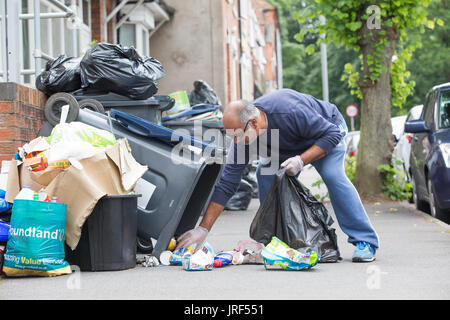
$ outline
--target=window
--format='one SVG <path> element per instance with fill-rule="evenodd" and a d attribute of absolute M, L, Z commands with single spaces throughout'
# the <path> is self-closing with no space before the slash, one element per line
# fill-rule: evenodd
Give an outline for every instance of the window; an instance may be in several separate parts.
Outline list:
<path fill-rule="evenodd" d="M 76 5 L 75 12 L 78 18 L 79 23 L 72 22 L 65 18 L 41 18 L 40 22 L 41 50 L 44 54 L 54 57 L 64 54 L 71 56 L 79 56 L 84 52 L 90 42 L 90 0 L 61 0 L 59 1 L 69 7 Z M 21 82 L 34 86 L 35 81 L 34 76 L 34 58 L 33 56 L 35 32 L 33 19 L 22 19 L 19 28 L 19 33 L 22 38 L 20 42 L 21 46 Z M 62 10 L 49 1 L 45 0 L 40 0 L 40 13 L 57 13 Z M 34 13 L 34 0 L 21 0 L 22 13 Z M 42 59 L 42 69 L 48 60 Z"/>
<path fill-rule="evenodd" d="M 438 117 L 439 128 L 450 128 L 450 90 L 445 91 L 441 92 Z"/>
<path fill-rule="evenodd" d="M 435 100 L 435 95 L 434 91 L 431 91 L 428 95 L 427 101 L 426 105 L 424 109 L 423 118 L 425 121 L 426 125 L 430 130 L 433 126 L 433 119 Z"/>
<path fill-rule="evenodd" d="M 148 56 L 150 47 L 149 40 L 149 33 L 147 28 L 143 24 L 137 23 L 124 23 L 119 29 L 119 44 L 129 47 L 132 46 L 136 49 L 139 54 L 144 56 Z"/>
<path fill-rule="evenodd" d="M 130 47 L 131 46 L 136 47 L 136 29 L 134 24 L 123 24 L 119 29 L 119 42 L 122 46 L 126 46 Z"/>

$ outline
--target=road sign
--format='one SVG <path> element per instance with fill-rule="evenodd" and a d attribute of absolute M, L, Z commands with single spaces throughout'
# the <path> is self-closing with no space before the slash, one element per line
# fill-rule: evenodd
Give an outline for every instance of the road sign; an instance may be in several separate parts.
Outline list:
<path fill-rule="evenodd" d="M 357 106 L 353 105 L 348 105 L 346 108 L 346 113 L 349 118 L 350 118 L 351 122 L 351 131 L 354 131 L 354 119 L 358 114 L 358 110 Z"/>
<path fill-rule="evenodd" d="M 348 117 L 353 118 L 357 116 L 358 114 L 358 110 L 357 106 L 353 105 L 348 105 L 346 109 L 346 113 Z"/>

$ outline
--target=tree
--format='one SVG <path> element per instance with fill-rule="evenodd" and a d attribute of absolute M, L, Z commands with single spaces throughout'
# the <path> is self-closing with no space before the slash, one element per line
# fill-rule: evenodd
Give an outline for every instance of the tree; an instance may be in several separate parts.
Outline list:
<path fill-rule="evenodd" d="M 322 90 L 322 82 L 320 52 L 316 52 L 310 55 L 306 53 L 305 48 L 317 41 L 318 35 L 312 33 L 306 34 L 299 43 L 296 39 L 296 34 L 305 29 L 317 18 L 309 19 L 302 23 L 298 23 L 296 18 L 294 18 L 292 12 L 302 10 L 314 3 L 314 0 L 269 0 L 277 9 L 281 28 L 283 68 L 283 81 L 284 87 L 293 89 L 303 93 L 310 94 L 320 99 L 323 95 Z M 342 46 L 338 47 L 331 43 L 327 47 L 328 63 L 328 76 L 330 85 L 329 90 L 329 94 L 330 102 L 334 103 L 344 115 L 346 106 L 350 104 L 360 105 L 360 98 L 351 95 L 346 83 L 340 80 L 346 62 L 358 60 L 358 53 Z M 355 127 L 359 128 L 359 116 L 355 123 Z M 348 126 L 351 126 L 348 118 Z"/>
<path fill-rule="evenodd" d="M 361 136 L 358 148 L 358 154 L 355 178 L 355 185 L 363 194 L 370 195 L 381 193 L 382 181 L 376 166 L 390 162 L 393 148 L 392 128 L 390 121 L 392 105 L 399 106 L 403 105 L 407 97 L 413 90 L 414 82 L 408 80 L 410 75 L 406 68 L 406 62 L 410 59 L 415 48 L 419 47 L 419 41 L 408 38 L 408 31 L 418 28 L 424 33 L 425 27 L 433 28 L 435 23 L 442 24 L 441 19 L 429 20 L 427 8 L 431 0 L 358 0 L 315 0 L 315 4 L 293 13 L 300 24 L 312 18 L 323 16 L 326 22 L 322 24 L 317 19 L 305 29 L 300 30 L 296 37 L 299 42 L 309 33 L 327 34 L 325 38 L 317 37 L 316 43 L 308 45 L 305 50 L 311 53 L 315 51 L 315 46 L 322 41 L 340 44 L 359 53 L 360 63 L 359 71 L 354 64 L 346 63 L 343 78 L 348 80 L 351 92 L 362 99 L 361 122 Z"/>
<path fill-rule="evenodd" d="M 408 97 L 405 104 L 408 109 L 416 105 L 424 103 L 426 92 L 435 85 L 443 83 L 450 82 L 450 0 L 434 0 L 428 8 L 430 16 L 439 16 L 445 25 L 430 29 L 426 29 L 425 33 L 421 34 L 415 30 L 416 36 L 421 36 L 421 47 L 415 51 L 411 59 L 407 64 L 407 69 L 411 71 L 411 77 L 415 82 L 414 93 Z"/>

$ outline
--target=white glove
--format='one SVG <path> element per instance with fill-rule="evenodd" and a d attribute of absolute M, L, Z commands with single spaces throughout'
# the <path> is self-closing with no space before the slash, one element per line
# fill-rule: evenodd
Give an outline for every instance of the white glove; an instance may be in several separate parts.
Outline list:
<path fill-rule="evenodd" d="M 208 234 L 209 233 L 207 229 L 201 226 L 199 226 L 194 229 L 192 229 L 182 234 L 177 240 L 177 246 L 175 250 L 179 249 L 180 248 L 186 248 L 189 246 L 193 246 L 193 248 L 195 244 L 195 251 L 196 251 L 201 248 L 201 247 L 204 243 Z"/>
<path fill-rule="evenodd" d="M 289 158 L 281 164 L 281 167 L 286 167 L 286 171 L 285 172 L 290 176 L 295 176 L 303 169 L 304 165 L 302 160 L 300 156 L 297 155 L 297 156 Z"/>

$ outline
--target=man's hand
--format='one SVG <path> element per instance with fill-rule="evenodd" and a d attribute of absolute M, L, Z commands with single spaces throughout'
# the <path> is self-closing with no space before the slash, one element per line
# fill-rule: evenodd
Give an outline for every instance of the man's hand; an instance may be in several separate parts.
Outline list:
<path fill-rule="evenodd" d="M 209 233 L 207 229 L 201 226 L 199 226 L 194 229 L 192 229 L 186 232 L 180 236 L 177 240 L 177 246 L 175 250 L 179 249 L 180 248 L 188 248 L 186 247 L 191 246 L 195 245 L 195 251 L 199 250 L 205 241 L 208 234 Z"/>
<path fill-rule="evenodd" d="M 290 176 L 295 176 L 303 169 L 304 165 L 304 164 L 300 156 L 296 156 L 288 159 L 281 164 L 281 167 L 285 167 L 286 169 L 286 173 Z"/>

